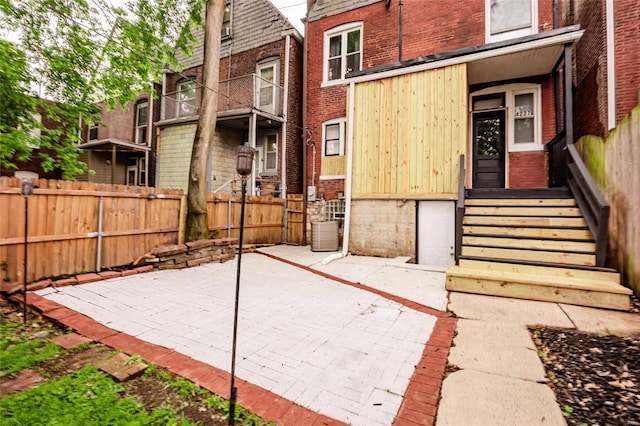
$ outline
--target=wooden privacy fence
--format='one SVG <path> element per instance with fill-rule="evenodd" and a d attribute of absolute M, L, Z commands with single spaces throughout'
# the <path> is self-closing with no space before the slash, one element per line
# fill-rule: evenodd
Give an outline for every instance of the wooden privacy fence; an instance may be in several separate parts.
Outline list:
<path fill-rule="evenodd" d="M 164 189 L 50 180 L 34 180 L 36 188 L 28 200 L 27 277 L 28 282 L 43 278 L 110 268 L 129 264 L 158 245 L 165 243 L 176 243 L 184 232 L 180 225 L 184 223 L 186 199 L 181 190 Z M 21 282 L 23 278 L 25 213 L 25 199 L 21 193 L 21 181 L 16 178 L 0 177 L 0 260 L 2 267 L 0 279 Z M 285 200 L 268 197 L 247 197 L 245 217 L 245 244 L 275 244 L 284 241 Z M 239 235 L 241 197 L 237 194 L 210 194 L 208 201 L 209 226 L 212 233 L 219 237 Z"/>
<path fill-rule="evenodd" d="M 609 247 L 610 261 L 623 273 L 623 280 L 633 288 L 636 295 L 640 295 L 640 227 L 638 212 L 640 208 L 640 105 L 637 105 L 618 125 L 609 135 L 606 140 L 595 136 L 586 136 L 580 139 L 576 145 L 590 173 L 610 204 L 609 231 Z"/>
<path fill-rule="evenodd" d="M 246 203 L 244 229 L 244 244 L 275 244 L 283 241 L 283 221 L 285 204 L 283 199 L 268 197 L 246 196 Z M 241 194 L 208 194 L 207 206 L 209 227 L 216 237 L 239 237 L 241 206 Z"/>
<path fill-rule="evenodd" d="M 182 191 L 79 182 L 44 180 L 33 180 L 37 188 L 28 200 L 28 253 L 27 280 L 31 281 L 42 278 L 112 267 L 130 263 L 154 246 L 177 239 L 179 211 Z M 17 178 L 0 178 L 0 261 L 6 262 L 2 278 L 11 281 L 23 281 L 25 200 L 21 193 L 21 182 Z"/>

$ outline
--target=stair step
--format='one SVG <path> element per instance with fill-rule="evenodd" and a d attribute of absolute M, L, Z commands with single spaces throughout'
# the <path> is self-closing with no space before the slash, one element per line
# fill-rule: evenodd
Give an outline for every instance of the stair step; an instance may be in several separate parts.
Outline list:
<path fill-rule="evenodd" d="M 471 206 L 465 208 L 465 214 L 483 216 L 513 216 L 536 217 L 582 217 L 582 214 L 579 208 L 575 207 L 516 207 L 512 206 L 506 207 L 484 206 Z"/>
<path fill-rule="evenodd" d="M 628 310 L 630 306 L 630 298 L 631 290 L 618 284 L 609 282 L 572 277 L 554 277 L 505 271 L 483 270 L 458 266 L 452 266 L 446 271 L 446 290 L 544 301 L 573 304 L 621 310 Z"/>
<path fill-rule="evenodd" d="M 502 216 L 498 217 L 494 216 L 477 216 L 464 214 L 463 225 L 483 225 L 506 226 L 535 227 L 549 227 L 556 228 L 560 227 L 581 228 L 587 228 L 587 224 L 583 217 L 566 218 L 548 217 L 530 217 Z"/>
<path fill-rule="evenodd" d="M 472 199 L 465 199 L 465 206 L 537 206 L 541 207 L 556 206 L 573 207 L 577 206 L 576 200 L 571 198 L 553 199 L 518 198 L 516 199 L 511 198 L 507 199 L 499 198 L 476 198 Z"/>
<path fill-rule="evenodd" d="M 536 199 L 547 198 L 572 198 L 571 194 L 568 188 L 517 188 L 513 189 L 495 188 L 469 189 L 466 191 L 468 199 L 485 198 L 502 198 L 506 199 L 511 198 L 532 198 Z"/>
<path fill-rule="evenodd" d="M 591 242 L 559 241 L 555 240 L 517 238 L 491 237 L 464 236 L 462 242 L 463 246 L 494 247 L 513 249 L 534 250 L 564 251 L 575 253 L 589 253 L 593 254 L 595 251 L 595 243 Z"/>
<path fill-rule="evenodd" d="M 514 227 L 484 226 L 463 226 L 463 235 L 490 236 L 506 236 L 532 238 L 543 238 L 559 240 L 574 240 L 593 241 L 593 236 L 589 230 L 557 228 L 536 228 Z"/>
<path fill-rule="evenodd" d="M 462 246 L 461 251 L 461 256 L 481 257 L 485 258 L 521 260 L 539 262 L 546 262 L 551 260 L 556 263 L 579 265 L 595 266 L 595 254 L 567 253 L 550 251 L 534 250 L 518 250 L 501 248 L 487 247 Z"/>
<path fill-rule="evenodd" d="M 471 269 L 509 272 L 523 274 L 539 275 L 557 277 L 578 278 L 601 281 L 605 281 L 620 285 L 620 273 L 614 270 L 603 270 L 606 268 L 588 269 L 583 269 L 571 268 L 566 265 L 549 263 L 540 264 L 506 263 L 492 260 L 468 259 L 460 258 L 459 263 L 460 268 Z"/>

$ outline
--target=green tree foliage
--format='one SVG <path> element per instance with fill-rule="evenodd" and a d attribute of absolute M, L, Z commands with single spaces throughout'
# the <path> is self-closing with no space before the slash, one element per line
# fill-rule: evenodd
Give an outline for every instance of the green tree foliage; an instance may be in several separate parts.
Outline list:
<path fill-rule="evenodd" d="M 34 147 L 45 148 L 38 153 L 43 159 L 43 170 L 61 169 L 66 180 L 86 172 L 86 165 L 79 160 L 79 152 L 75 144 L 80 142 L 79 126 L 81 122 L 92 124 L 98 121 L 96 102 L 105 101 L 108 107 L 124 106 L 142 92 L 153 93 L 152 85 L 167 68 L 179 69 L 174 56 L 179 49 L 189 55 L 193 29 L 202 27 L 204 0 L 144 0 L 130 1 L 123 7 L 114 7 L 104 0 L 0 0 L 0 28 L 7 28 L 19 36 L 16 44 L 0 40 L 0 167 L 15 168 L 15 160 L 23 161 L 29 158 Z M 45 129 L 36 118 L 37 111 L 57 124 L 53 129 Z M 32 96 L 31 91 L 35 87 L 42 89 L 41 97 Z"/>

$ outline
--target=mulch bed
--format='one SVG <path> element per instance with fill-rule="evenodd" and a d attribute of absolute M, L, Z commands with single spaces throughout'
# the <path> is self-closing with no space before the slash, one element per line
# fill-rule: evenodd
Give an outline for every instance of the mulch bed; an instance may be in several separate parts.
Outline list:
<path fill-rule="evenodd" d="M 533 335 L 549 379 L 549 384 L 556 394 L 559 405 L 569 425 L 640 425 L 640 336 L 625 338 L 614 336 L 605 336 L 564 329 L 541 328 L 533 330 Z"/>

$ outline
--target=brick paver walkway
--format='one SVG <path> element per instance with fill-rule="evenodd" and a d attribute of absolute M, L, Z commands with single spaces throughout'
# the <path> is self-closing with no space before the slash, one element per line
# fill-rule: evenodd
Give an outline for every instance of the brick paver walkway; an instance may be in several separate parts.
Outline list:
<path fill-rule="evenodd" d="M 327 416 L 342 422 L 358 425 L 427 424 L 433 423 L 444 366 L 456 322 L 447 314 L 379 292 L 365 290 L 259 254 L 247 254 L 243 256 L 241 289 L 237 375 L 240 379 L 239 402 L 270 420 L 297 419 L 309 424 Z M 236 261 L 223 264 L 211 264 L 183 270 L 154 272 L 75 286 L 42 289 L 36 293 L 46 299 L 35 300 L 37 306 L 49 315 L 96 339 L 164 366 L 173 367 L 187 377 L 226 397 L 230 360 Z M 58 303 L 74 311 L 57 309 Z M 103 325 L 87 323 L 90 318 Z M 324 416 L 311 415 L 305 408 Z"/>

